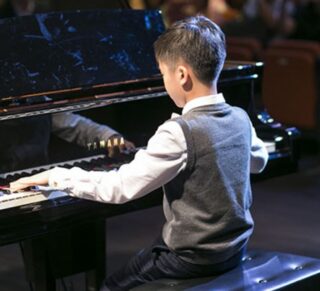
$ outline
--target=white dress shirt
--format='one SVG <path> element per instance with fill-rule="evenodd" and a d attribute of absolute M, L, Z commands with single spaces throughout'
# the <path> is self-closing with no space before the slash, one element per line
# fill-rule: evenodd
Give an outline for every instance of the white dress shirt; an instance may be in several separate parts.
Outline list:
<path fill-rule="evenodd" d="M 71 169 L 55 168 L 50 172 L 49 183 L 50 186 L 70 190 L 70 195 L 110 203 L 123 203 L 143 196 L 167 183 L 179 174 L 186 167 L 187 159 L 187 150 L 186 141 L 182 130 L 180 126 L 177 122 L 172 120 L 162 124 L 148 142 L 146 149 L 139 150 L 135 156 L 133 161 L 120 167 L 119 169 L 106 172 L 94 171 L 86 171 L 76 167 Z M 257 136 L 252 126 L 251 173 L 260 172 L 265 167 L 268 157 L 267 151 L 263 143 Z M 192 109 L 201 106 L 215 104 L 225 101 L 222 94 L 217 94 L 203 97 L 199 97 L 187 103 L 183 109 L 182 114 L 186 113 Z M 178 116 L 173 113 L 173 117 Z"/>

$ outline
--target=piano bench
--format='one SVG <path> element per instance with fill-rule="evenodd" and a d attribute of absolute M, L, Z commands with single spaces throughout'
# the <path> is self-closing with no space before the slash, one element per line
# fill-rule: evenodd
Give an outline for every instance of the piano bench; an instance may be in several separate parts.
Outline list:
<path fill-rule="evenodd" d="M 313 290 L 320 290 L 320 259 L 313 258 L 278 252 L 273 252 L 257 250 L 250 250 L 244 258 L 242 265 L 230 271 L 218 276 L 182 280 L 178 279 L 163 279 L 148 283 L 137 287 L 131 290 L 138 291 L 156 290 L 171 291 L 185 290 L 194 291 L 221 290 L 294 290 L 304 291 Z"/>

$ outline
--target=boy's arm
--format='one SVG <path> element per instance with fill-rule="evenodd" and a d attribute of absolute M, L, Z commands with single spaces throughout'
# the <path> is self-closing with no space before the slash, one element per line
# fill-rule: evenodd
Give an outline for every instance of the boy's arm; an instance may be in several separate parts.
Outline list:
<path fill-rule="evenodd" d="M 56 186 L 70 189 L 72 196 L 112 203 L 123 203 L 141 197 L 154 190 L 160 187 L 172 179 L 185 167 L 186 161 L 186 147 L 183 132 L 179 125 L 174 122 L 168 122 L 158 128 L 156 133 L 149 141 L 146 149 L 138 151 L 133 161 L 122 166 L 117 170 L 107 172 L 85 171 L 79 168 L 75 168 L 68 170 L 60 168 L 56 168 L 50 173 L 49 182 L 49 186 Z"/>
<path fill-rule="evenodd" d="M 263 142 L 260 138 L 258 138 L 255 130 L 253 126 L 251 126 L 251 135 L 252 139 L 251 146 L 251 153 L 250 168 L 250 172 L 253 173 L 260 173 L 264 169 L 266 165 L 268 160 L 268 156 L 269 156 L 266 148 Z"/>
<path fill-rule="evenodd" d="M 149 141 L 146 149 L 138 151 L 134 159 L 131 163 L 123 165 L 117 170 L 107 172 L 85 171 L 79 168 L 66 169 L 62 168 L 55 168 L 41 175 L 41 184 L 45 184 L 49 182 L 50 186 L 62 189 L 69 189 L 70 195 L 83 198 L 111 203 L 123 203 L 143 196 L 167 183 L 176 176 L 179 172 L 185 168 L 187 158 L 186 143 L 181 127 L 177 123 L 172 121 L 160 126 L 157 132 Z M 40 181 L 39 177 L 32 176 L 15 182 L 10 185 L 13 190 L 19 190 L 23 185 L 31 186 Z"/>

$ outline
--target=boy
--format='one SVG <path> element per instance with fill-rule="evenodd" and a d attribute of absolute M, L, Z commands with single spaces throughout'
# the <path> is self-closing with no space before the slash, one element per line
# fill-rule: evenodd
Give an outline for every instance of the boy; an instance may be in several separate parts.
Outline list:
<path fill-rule="evenodd" d="M 228 105 L 221 94 L 217 94 L 217 81 L 226 56 L 224 35 L 218 26 L 206 18 L 199 16 L 177 22 L 154 43 L 155 53 L 163 78 L 166 90 L 177 106 L 184 108 L 181 116 L 176 116 L 161 125 L 149 141 L 146 149 L 138 152 L 132 162 L 121 167 L 118 171 L 102 172 L 87 172 L 78 168 L 68 169 L 56 168 L 28 178 L 23 178 L 11 184 L 13 190 L 37 184 L 46 184 L 71 191 L 69 195 L 111 203 L 122 203 L 145 195 L 160 186 L 164 187 L 164 199 L 163 206 L 166 219 L 161 238 L 150 247 L 137 254 L 124 268 L 107 278 L 101 290 L 127 290 L 143 283 L 161 278 L 187 278 L 212 275 L 224 272 L 236 266 L 240 263 L 246 245 L 253 228 L 253 222 L 249 210 L 251 202 L 250 172 L 259 172 L 265 167 L 268 155 L 262 141 L 258 139 L 247 114 L 241 109 Z"/>

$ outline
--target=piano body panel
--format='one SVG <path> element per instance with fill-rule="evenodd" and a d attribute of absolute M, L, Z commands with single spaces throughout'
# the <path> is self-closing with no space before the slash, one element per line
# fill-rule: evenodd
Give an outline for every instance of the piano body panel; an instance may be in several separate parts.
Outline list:
<path fill-rule="evenodd" d="M 124 204 L 118 205 L 106 204 L 75 198 L 69 196 L 0 211 L 0 246 L 20 241 L 26 274 L 29 281 L 33 282 L 34 290 L 44 291 L 55 290 L 56 279 L 84 272 L 86 276 L 86 290 L 98 290 L 106 274 L 105 220 L 111 217 L 160 205 L 163 198 L 161 189 L 157 189 L 148 195 L 137 200 Z"/>
<path fill-rule="evenodd" d="M 72 197 L 68 196 L 26 205 L 6 209 L 0 211 L 0 246 L 41 236 L 51 233 L 55 233 L 61 231 L 67 231 L 80 224 L 86 222 L 109 218 L 114 216 L 155 206 L 160 205 L 162 201 L 162 193 L 161 189 L 157 189 L 146 196 L 136 200 L 123 204 L 118 205 L 112 204 L 106 204 Z"/>

